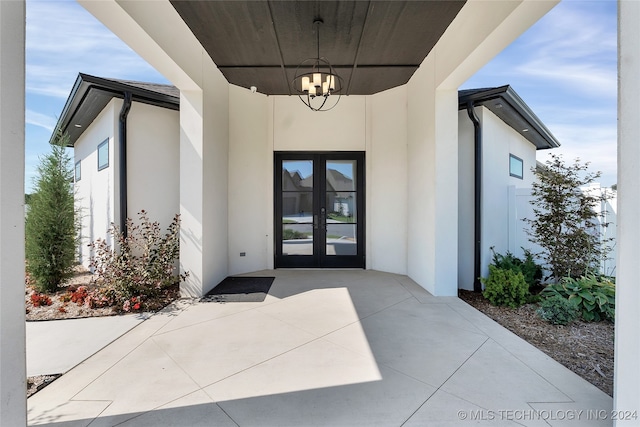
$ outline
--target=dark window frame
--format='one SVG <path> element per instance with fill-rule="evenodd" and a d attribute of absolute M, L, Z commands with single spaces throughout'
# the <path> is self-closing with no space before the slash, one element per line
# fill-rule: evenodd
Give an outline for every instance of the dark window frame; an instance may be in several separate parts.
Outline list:
<path fill-rule="evenodd" d="M 96 170 L 100 171 L 109 167 L 109 139 L 107 138 L 97 146 L 97 165 L 98 169 Z M 101 155 L 100 157 L 101 148 L 105 146 L 105 144 L 107 148 L 106 151 L 106 163 L 105 163 L 101 165 Z"/>
<path fill-rule="evenodd" d="M 510 153 L 509 156 L 509 175 L 516 178 L 521 179 L 523 179 L 524 175 L 524 163 L 523 159 Z M 512 159 L 519 161 L 520 165 L 520 170 L 521 168 L 520 174 L 513 172 L 512 167 Z"/>

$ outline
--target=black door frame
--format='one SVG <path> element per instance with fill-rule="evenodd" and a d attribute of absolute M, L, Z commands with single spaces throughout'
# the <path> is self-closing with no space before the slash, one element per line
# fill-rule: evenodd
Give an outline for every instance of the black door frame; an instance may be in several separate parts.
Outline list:
<path fill-rule="evenodd" d="M 354 152 L 325 152 L 310 151 L 306 152 L 274 152 L 274 268 L 366 268 L 365 239 L 365 220 L 366 216 L 365 203 L 365 153 L 360 151 Z M 313 197 L 314 215 L 318 215 L 318 220 L 313 228 L 313 255 L 283 255 L 282 250 L 282 164 L 283 160 L 313 160 Z M 356 218 L 356 255 L 326 255 L 326 215 L 323 217 L 320 211 L 326 203 L 325 199 L 326 189 L 326 162 L 334 160 L 356 160 L 356 205 L 357 209 Z"/>

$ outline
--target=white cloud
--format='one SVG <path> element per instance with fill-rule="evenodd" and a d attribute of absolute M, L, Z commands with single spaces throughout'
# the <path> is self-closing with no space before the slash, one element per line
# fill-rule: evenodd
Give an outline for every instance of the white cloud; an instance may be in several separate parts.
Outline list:
<path fill-rule="evenodd" d="M 481 87 L 511 84 L 514 88 L 563 145 L 558 149 L 538 152 L 538 159 L 544 161 L 550 152 L 562 154 L 567 162 L 576 158 L 591 162 L 590 171 L 603 171 L 601 182 L 605 185 L 616 183 L 617 157 L 616 148 L 617 134 L 617 40 L 615 0 L 595 1 L 580 1 L 564 0 L 466 83 L 463 87 Z"/>
<path fill-rule="evenodd" d="M 567 163 L 579 158 L 583 162 L 590 162 L 589 171 L 594 172 L 599 171 L 603 173 L 599 180 L 604 186 L 609 186 L 617 182 L 617 135 L 616 128 L 606 125 L 591 124 L 587 120 L 574 123 L 566 123 L 562 124 L 548 123 L 548 126 L 552 132 L 561 142 L 562 146 L 556 149 L 538 152 L 537 160 L 545 161 L 551 153 L 562 154 Z"/>
<path fill-rule="evenodd" d="M 30 109 L 26 110 L 25 118 L 26 124 L 28 124 L 40 127 L 48 131 L 48 132 L 52 132 L 56 125 L 57 121 L 55 117 L 45 114 L 34 111 Z"/>
<path fill-rule="evenodd" d="M 533 78 L 542 80 L 549 84 L 556 84 L 562 86 L 570 86 L 577 91 L 590 92 L 592 96 L 604 97 L 615 97 L 617 85 L 616 80 L 616 65 L 617 34 L 614 17 L 615 1 L 578 2 L 565 0 L 540 21 L 520 39 L 517 47 L 522 55 L 523 61 L 516 67 L 515 71 Z"/>
<path fill-rule="evenodd" d="M 27 94 L 43 95 L 58 98 L 66 98 L 79 72 L 107 77 L 120 78 L 142 79 L 161 82 L 166 80 L 83 8 L 75 2 L 65 1 L 44 1 L 28 0 L 27 5 L 26 46 L 27 63 L 26 78 Z"/>

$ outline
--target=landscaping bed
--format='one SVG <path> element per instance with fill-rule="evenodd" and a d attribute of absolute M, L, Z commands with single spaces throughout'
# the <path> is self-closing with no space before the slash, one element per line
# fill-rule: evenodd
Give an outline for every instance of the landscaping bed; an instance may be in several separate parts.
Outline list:
<path fill-rule="evenodd" d="M 458 294 L 460 298 L 517 335 L 524 339 L 609 395 L 613 395 L 614 349 L 614 324 L 608 321 L 594 322 L 586 322 L 579 319 L 565 326 L 551 324 L 539 318 L 535 312 L 538 304 L 527 304 L 515 309 L 506 307 L 499 307 L 491 305 L 480 293 L 475 293 L 470 291 L 460 290 Z"/>
<path fill-rule="evenodd" d="M 57 293 L 42 294 L 49 299 L 43 303 L 34 303 L 33 293 L 37 293 L 33 287 L 28 284 L 25 289 L 26 321 L 35 321 L 108 316 L 122 314 L 127 312 L 120 307 L 109 306 L 105 307 L 91 307 L 82 301 L 75 302 L 69 298 L 82 286 L 89 293 L 99 288 L 95 281 L 96 277 L 87 271 L 78 269 L 75 274 Z M 155 312 L 160 310 L 180 297 L 179 284 L 164 288 L 161 293 L 153 298 L 145 300 L 143 310 Z M 131 305 L 130 312 L 143 311 L 134 309 L 135 305 Z"/>

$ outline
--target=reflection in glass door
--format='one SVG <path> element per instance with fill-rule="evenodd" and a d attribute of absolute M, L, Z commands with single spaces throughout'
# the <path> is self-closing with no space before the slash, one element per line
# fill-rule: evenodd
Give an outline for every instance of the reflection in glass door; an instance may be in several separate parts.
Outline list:
<path fill-rule="evenodd" d="M 313 170 L 314 160 L 282 160 L 282 189 L 281 193 L 282 209 L 282 233 L 281 244 L 282 253 L 288 255 L 301 255 L 310 256 L 314 254 L 314 248 L 313 197 Z"/>
<path fill-rule="evenodd" d="M 362 215 L 364 203 L 364 154 L 359 153 L 276 153 L 275 160 L 276 181 L 275 186 L 275 234 L 276 240 L 275 255 L 276 267 L 344 267 L 365 268 L 364 247 L 364 215 Z"/>

